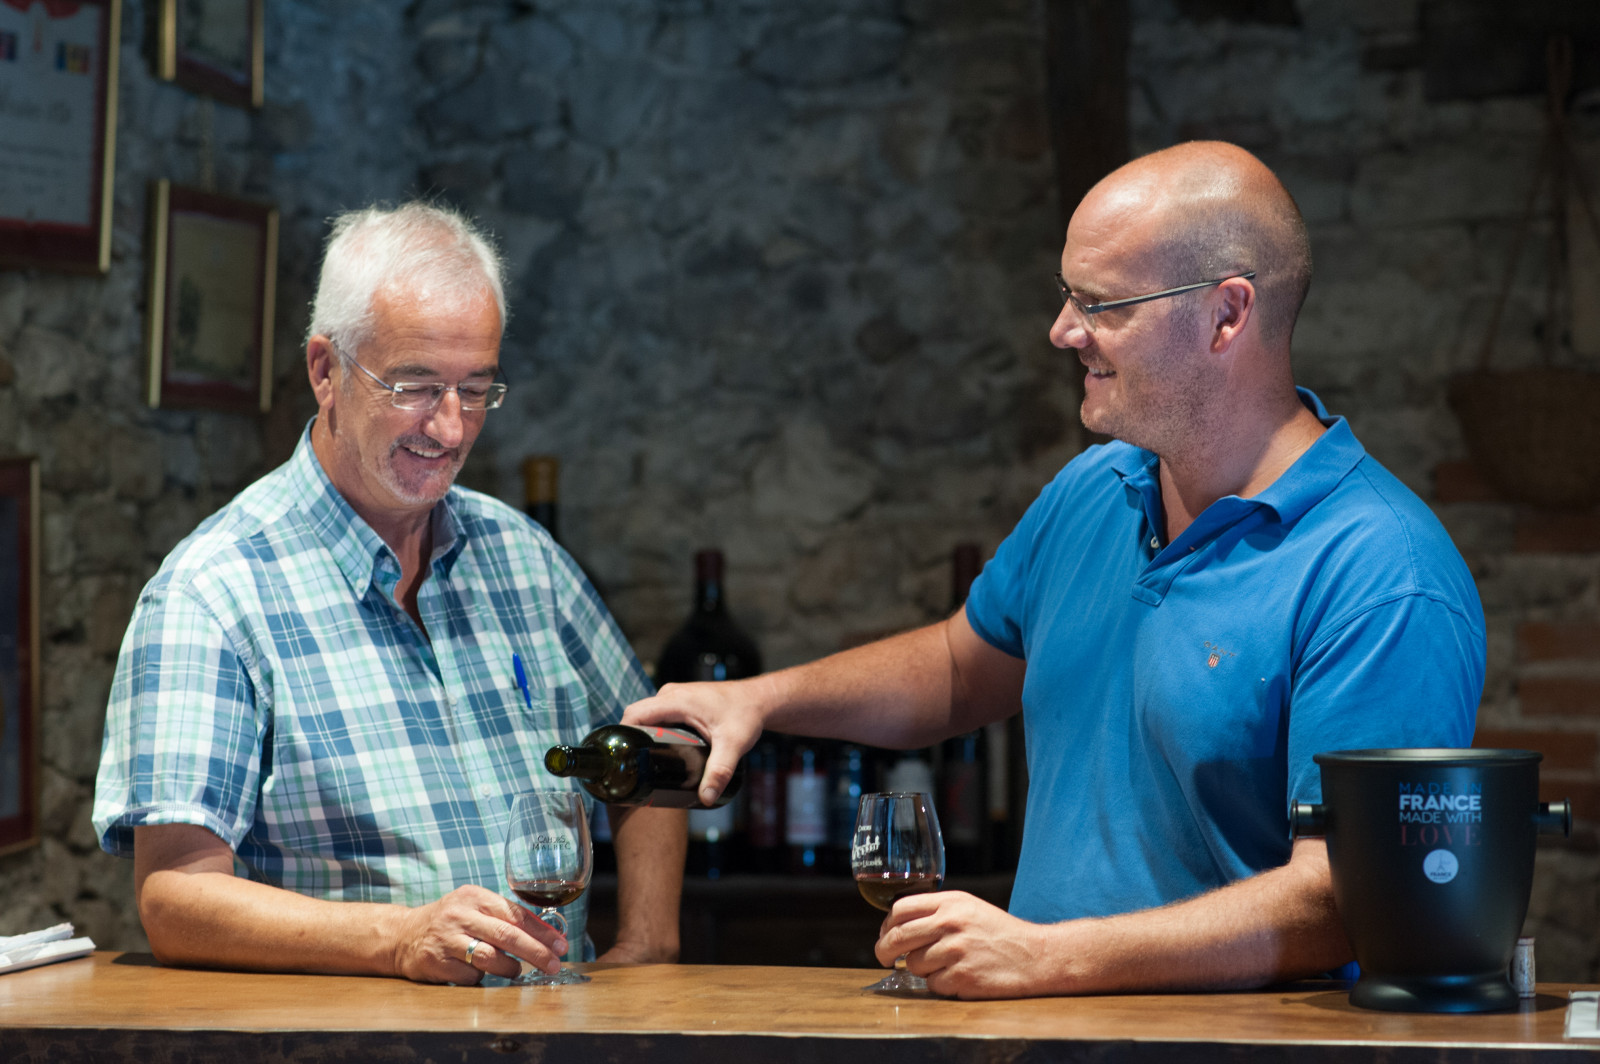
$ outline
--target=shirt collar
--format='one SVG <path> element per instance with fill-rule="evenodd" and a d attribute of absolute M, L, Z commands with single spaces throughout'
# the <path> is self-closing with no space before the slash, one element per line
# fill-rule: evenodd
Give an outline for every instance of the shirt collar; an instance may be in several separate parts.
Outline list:
<path fill-rule="evenodd" d="M 398 579 L 399 563 L 392 550 L 348 502 L 329 479 L 310 441 L 314 417 L 307 425 L 287 467 L 293 490 L 303 512 L 358 597 L 363 595 L 386 568 Z M 453 486 L 450 493 L 431 512 L 433 549 L 430 561 L 447 574 L 465 546 L 465 529 L 451 501 L 456 490 Z"/>
<path fill-rule="evenodd" d="M 1307 388 L 1296 388 L 1301 400 L 1327 429 L 1286 471 L 1253 500 L 1272 508 L 1283 522 L 1294 521 L 1327 495 L 1366 455 L 1363 445 L 1357 440 L 1344 417 L 1330 415 L 1318 397 Z"/>
<path fill-rule="evenodd" d="M 1285 522 L 1295 520 L 1328 494 L 1366 454 L 1344 417 L 1331 415 L 1318 397 L 1308 389 L 1298 386 L 1296 390 L 1302 403 L 1315 414 L 1327 430 L 1267 489 L 1245 502 L 1269 507 Z M 1129 489 L 1144 495 L 1153 490 L 1159 493 L 1158 458 L 1153 452 L 1120 443 L 1110 463 Z"/>

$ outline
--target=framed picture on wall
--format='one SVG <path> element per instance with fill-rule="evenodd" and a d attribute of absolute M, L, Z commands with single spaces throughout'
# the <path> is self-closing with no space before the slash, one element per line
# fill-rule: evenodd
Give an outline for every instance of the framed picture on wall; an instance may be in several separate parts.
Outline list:
<path fill-rule="evenodd" d="M 267 412 L 271 402 L 272 339 L 277 251 L 278 213 L 272 206 L 180 186 L 161 179 L 151 186 L 147 328 L 148 367 L 146 399 L 150 407 L 199 407 L 246 412 Z"/>
<path fill-rule="evenodd" d="M 263 52 L 264 0 L 159 0 L 158 76 L 234 106 L 259 108 L 263 102 Z"/>
<path fill-rule="evenodd" d="M 85 0 L 75 3 L 40 3 L 35 0 L 0 0 L 0 266 L 23 266 L 101 274 L 109 268 L 121 7 L 120 0 Z"/>
<path fill-rule="evenodd" d="M 0 459 L 0 855 L 32 845 L 39 839 L 40 575 L 40 480 L 38 459 L 30 457 Z"/>

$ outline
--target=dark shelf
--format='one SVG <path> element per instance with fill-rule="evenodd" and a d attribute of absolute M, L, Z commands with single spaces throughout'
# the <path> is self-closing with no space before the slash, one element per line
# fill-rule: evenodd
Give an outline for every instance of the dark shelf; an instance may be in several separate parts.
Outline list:
<path fill-rule="evenodd" d="M 681 962 L 705 964 L 763 964 L 840 967 L 878 967 L 872 949 L 884 914 L 866 904 L 848 875 L 732 875 L 714 880 L 686 876 L 680 918 Z M 602 953 L 615 936 L 616 880 L 614 875 L 597 876 L 591 884 L 589 930 Z M 1013 878 L 1010 874 L 976 877 L 953 877 L 946 881 L 945 889 L 966 891 L 1002 907 L 1008 903 Z"/>

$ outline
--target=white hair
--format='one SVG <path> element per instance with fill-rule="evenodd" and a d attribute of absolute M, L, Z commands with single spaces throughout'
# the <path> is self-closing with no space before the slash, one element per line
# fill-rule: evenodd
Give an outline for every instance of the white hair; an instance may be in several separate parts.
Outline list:
<path fill-rule="evenodd" d="M 371 339 L 375 326 L 374 301 L 382 293 L 402 292 L 417 299 L 451 305 L 488 290 L 494 296 L 503 329 L 507 319 L 502 260 L 491 239 L 465 216 L 448 207 L 412 201 L 394 208 L 375 206 L 343 213 L 332 218 L 306 339 L 319 334 L 331 340 L 342 358 L 352 358 L 359 347 Z"/>

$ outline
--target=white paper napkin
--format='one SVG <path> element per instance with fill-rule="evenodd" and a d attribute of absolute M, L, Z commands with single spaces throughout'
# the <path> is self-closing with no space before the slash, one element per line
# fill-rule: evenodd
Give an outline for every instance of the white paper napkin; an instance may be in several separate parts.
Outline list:
<path fill-rule="evenodd" d="M 1565 1020 L 1565 1038 L 1600 1038 L 1600 991 L 1574 991 L 1570 993 Z"/>
<path fill-rule="evenodd" d="M 72 937 L 74 929 L 72 923 L 63 923 L 49 928 L 10 937 L 0 936 L 0 974 L 87 955 L 94 950 L 94 943 L 87 937 Z"/>

